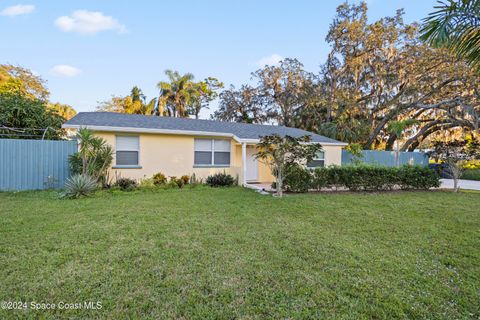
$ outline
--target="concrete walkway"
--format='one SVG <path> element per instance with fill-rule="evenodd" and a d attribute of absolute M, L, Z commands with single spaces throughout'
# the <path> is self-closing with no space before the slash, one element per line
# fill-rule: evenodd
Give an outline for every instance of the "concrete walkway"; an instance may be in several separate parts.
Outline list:
<path fill-rule="evenodd" d="M 480 181 L 466 180 L 459 180 L 459 185 L 460 189 L 479 190 L 480 190 Z M 452 189 L 453 189 L 453 179 L 441 179 L 441 188 Z"/>

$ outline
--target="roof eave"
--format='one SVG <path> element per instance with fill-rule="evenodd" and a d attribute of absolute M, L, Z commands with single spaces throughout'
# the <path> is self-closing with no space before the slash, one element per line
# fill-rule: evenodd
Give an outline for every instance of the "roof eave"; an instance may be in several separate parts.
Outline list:
<path fill-rule="evenodd" d="M 117 132 L 145 133 L 158 134 L 188 135 L 201 136 L 210 136 L 227 137 L 231 138 L 240 143 L 249 143 L 256 144 L 260 142 L 260 139 L 242 139 L 232 133 L 212 132 L 203 131 L 185 130 L 161 129 L 146 128 L 124 127 L 105 126 L 89 125 L 81 125 L 64 123 L 61 128 L 68 129 L 73 129 L 88 128 L 94 131 Z M 314 143 L 318 143 L 322 145 L 347 146 L 347 143 L 339 142 L 312 142 Z"/>
<path fill-rule="evenodd" d="M 160 129 L 146 128 L 124 127 L 103 126 L 89 125 L 79 125 L 64 123 L 61 128 L 70 129 L 75 129 L 86 128 L 90 129 L 94 131 L 119 132 L 145 133 L 160 134 L 186 135 L 205 136 L 210 136 L 229 137 L 239 142 L 244 142 L 240 138 L 235 135 L 230 133 L 212 132 L 201 131 L 185 130 Z"/>

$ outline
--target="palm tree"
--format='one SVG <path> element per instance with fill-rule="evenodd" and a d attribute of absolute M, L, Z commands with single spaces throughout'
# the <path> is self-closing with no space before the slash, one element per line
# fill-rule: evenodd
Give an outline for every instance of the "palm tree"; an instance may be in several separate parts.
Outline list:
<path fill-rule="evenodd" d="M 190 72 L 183 75 L 176 71 L 166 70 L 165 73 L 169 78 L 169 82 L 160 81 L 157 86 L 160 90 L 156 114 L 160 116 L 183 117 L 188 117 L 188 109 L 190 105 L 194 100 L 197 94 L 197 87 L 193 81 L 194 77 Z"/>
<path fill-rule="evenodd" d="M 435 6 L 437 11 L 430 13 L 428 17 L 424 19 L 424 23 L 421 31 L 422 35 L 421 38 L 430 44 L 436 47 L 445 47 L 449 48 L 460 57 L 465 58 L 474 67 L 480 71 L 480 0 L 448 0 L 447 2 L 438 1 L 439 5 Z"/>

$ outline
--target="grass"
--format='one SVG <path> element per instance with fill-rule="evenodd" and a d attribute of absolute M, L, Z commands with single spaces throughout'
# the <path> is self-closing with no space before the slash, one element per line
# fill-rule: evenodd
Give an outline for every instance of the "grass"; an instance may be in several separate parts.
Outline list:
<path fill-rule="evenodd" d="M 173 190 L 103 193 L 91 198 L 72 200 L 58 200 L 54 192 L 0 193 L 0 301 L 68 302 L 101 301 L 101 310 L 0 310 L 0 319 L 17 318 L 151 318 L 209 319 L 320 318 L 411 318 L 440 319 L 480 317 L 480 192 L 399 192 L 395 193 L 290 195 L 280 200 L 240 188 L 218 189 L 199 187 L 191 190 Z"/>

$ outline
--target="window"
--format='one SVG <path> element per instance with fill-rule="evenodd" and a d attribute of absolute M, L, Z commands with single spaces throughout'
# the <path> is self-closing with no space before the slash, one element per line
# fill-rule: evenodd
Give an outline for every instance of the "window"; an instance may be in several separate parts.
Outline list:
<path fill-rule="evenodd" d="M 138 166 L 139 162 L 139 136 L 116 136 L 116 166 Z"/>
<path fill-rule="evenodd" d="M 230 150 L 231 148 L 229 140 L 205 139 L 195 139 L 194 165 L 203 166 L 230 166 Z"/>
<path fill-rule="evenodd" d="M 309 168 L 324 167 L 325 163 L 325 152 L 323 151 L 319 151 L 311 162 L 308 163 L 307 166 Z"/>

